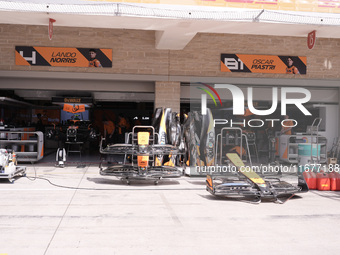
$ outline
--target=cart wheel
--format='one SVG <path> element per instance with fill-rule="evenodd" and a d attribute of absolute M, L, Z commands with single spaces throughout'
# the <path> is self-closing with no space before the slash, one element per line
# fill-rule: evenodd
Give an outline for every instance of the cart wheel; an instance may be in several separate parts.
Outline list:
<path fill-rule="evenodd" d="M 254 200 L 252 202 L 256 204 L 260 204 L 261 202 L 261 196 L 255 196 Z"/>
<path fill-rule="evenodd" d="M 283 204 L 284 202 L 276 197 L 274 203 L 279 204 Z"/>
<path fill-rule="evenodd" d="M 161 178 L 158 178 L 158 179 L 154 181 L 154 184 L 157 185 Z"/>

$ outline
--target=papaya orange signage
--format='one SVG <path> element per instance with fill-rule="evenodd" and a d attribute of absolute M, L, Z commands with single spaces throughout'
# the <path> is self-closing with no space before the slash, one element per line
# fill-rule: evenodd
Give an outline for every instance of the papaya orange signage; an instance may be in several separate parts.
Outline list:
<path fill-rule="evenodd" d="M 85 105 L 75 105 L 75 106 L 67 104 L 64 104 L 63 109 L 63 110 L 67 112 L 74 113 L 85 112 Z"/>
<path fill-rule="evenodd" d="M 235 54 L 221 54 L 221 72 L 236 72 L 259 73 L 282 74 L 307 74 L 307 58 L 300 56 L 285 56 L 263 55 L 257 55 Z"/>
<path fill-rule="evenodd" d="M 67 67 L 112 67 L 112 49 L 77 48 L 49 47 L 18 46 L 15 46 L 15 53 L 16 65 L 37 66 L 44 66 Z"/>
<path fill-rule="evenodd" d="M 277 0 L 97 0 L 95 1 L 104 2 L 127 3 L 156 4 L 173 5 L 187 5 L 202 6 L 225 7 L 239 8 L 258 9 L 276 10 L 283 11 L 290 11 L 313 12 L 340 13 L 340 0 L 287 0 L 283 1 Z"/>

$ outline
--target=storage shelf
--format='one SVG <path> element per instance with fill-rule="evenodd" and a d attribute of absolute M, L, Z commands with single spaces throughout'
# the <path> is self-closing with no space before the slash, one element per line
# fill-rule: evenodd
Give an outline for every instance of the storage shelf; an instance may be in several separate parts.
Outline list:
<path fill-rule="evenodd" d="M 12 143 L 23 144 L 37 144 L 38 141 L 36 140 L 0 140 L 0 144 L 5 143 L 10 144 L 8 143 L 14 144 Z"/>

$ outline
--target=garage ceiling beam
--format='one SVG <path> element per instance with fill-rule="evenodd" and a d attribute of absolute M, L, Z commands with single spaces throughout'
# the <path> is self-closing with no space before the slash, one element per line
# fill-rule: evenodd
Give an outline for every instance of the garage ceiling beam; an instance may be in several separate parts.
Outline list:
<path fill-rule="evenodd" d="M 187 44 L 191 41 L 196 34 L 196 32 L 191 32 L 183 30 L 178 29 L 176 30 L 156 31 L 155 34 L 155 48 L 159 50 L 167 50 L 165 49 L 174 50 L 180 50 L 184 49 Z"/>

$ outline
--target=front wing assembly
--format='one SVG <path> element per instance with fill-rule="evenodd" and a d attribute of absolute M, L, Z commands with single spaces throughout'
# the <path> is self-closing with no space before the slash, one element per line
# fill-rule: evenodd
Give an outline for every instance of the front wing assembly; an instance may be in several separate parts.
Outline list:
<path fill-rule="evenodd" d="M 100 169 L 100 174 L 105 175 L 119 177 L 126 179 L 152 180 L 158 180 L 162 178 L 178 178 L 183 174 L 176 167 L 164 166 L 151 166 L 145 169 L 140 168 L 136 166 L 128 165 L 114 165 L 108 167 L 104 169 Z"/>
<path fill-rule="evenodd" d="M 261 198 L 268 198 L 275 199 L 275 201 L 280 202 L 279 197 L 300 193 L 308 191 L 308 187 L 302 174 L 298 172 L 298 184 L 296 185 L 283 181 L 278 178 L 270 177 L 262 177 L 256 173 L 250 168 L 245 166 L 236 153 L 228 153 L 227 156 L 236 167 L 237 171 L 228 175 L 222 175 L 220 174 L 216 175 L 208 174 L 206 181 L 206 189 L 212 194 L 216 196 L 233 197 L 243 196 L 244 197 L 254 197 L 256 202 L 261 202 Z"/>
<path fill-rule="evenodd" d="M 107 176 L 113 176 L 124 179 L 128 181 L 132 179 L 137 180 L 154 180 L 156 185 L 161 178 L 177 178 L 181 176 L 182 172 L 177 168 L 173 166 L 158 166 L 147 164 L 146 166 L 142 167 L 137 164 L 126 164 L 124 161 L 124 164 L 114 165 L 110 165 L 106 168 L 103 168 L 100 164 L 100 174 Z M 140 146 L 136 144 L 115 144 L 111 145 L 107 145 L 104 149 L 100 145 L 100 153 L 108 155 L 113 154 L 118 154 L 131 155 L 137 157 L 145 157 L 149 158 L 161 155 L 180 155 L 179 151 L 177 147 L 170 145 L 163 145 L 155 144 L 144 146 Z"/>
<path fill-rule="evenodd" d="M 263 184 L 258 184 L 254 183 L 247 178 L 243 178 L 239 176 L 231 177 L 227 177 L 223 175 L 207 175 L 206 186 L 207 191 L 216 196 L 227 197 L 245 197 L 254 198 L 258 202 L 260 202 L 262 198 L 269 198 L 274 199 L 278 201 L 279 197 L 301 193 L 308 191 L 308 187 L 303 177 L 304 176 L 298 176 L 298 185 L 294 185 L 285 181 L 282 181 L 278 178 L 265 178 Z"/>

